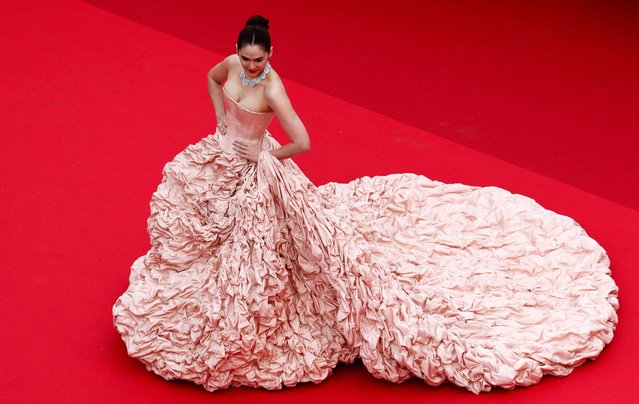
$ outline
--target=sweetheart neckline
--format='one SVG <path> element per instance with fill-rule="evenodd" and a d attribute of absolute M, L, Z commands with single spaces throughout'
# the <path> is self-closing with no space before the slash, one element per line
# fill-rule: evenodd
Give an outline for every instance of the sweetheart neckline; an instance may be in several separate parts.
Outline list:
<path fill-rule="evenodd" d="M 231 96 L 228 92 L 224 86 L 222 86 L 223 93 L 230 99 L 240 107 L 245 110 L 252 113 L 257 114 L 269 114 L 274 113 L 271 111 L 263 111 L 265 112 L 251 110 L 242 105 Z"/>

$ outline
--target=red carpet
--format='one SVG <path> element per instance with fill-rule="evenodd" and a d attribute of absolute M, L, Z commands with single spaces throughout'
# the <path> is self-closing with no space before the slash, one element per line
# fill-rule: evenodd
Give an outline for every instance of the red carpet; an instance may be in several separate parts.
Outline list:
<path fill-rule="evenodd" d="M 5 281 L 1 295 L 3 402 L 259 402 L 340 401 L 391 402 L 437 400 L 452 402 L 601 402 L 632 401 L 637 350 L 633 337 L 639 329 L 637 281 L 633 270 L 639 237 L 639 211 L 630 208 L 638 195 L 633 145 L 619 140 L 637 134 L 624 106 L 637 82 L 623 69 L 610 76 L 599 64 L 577 67 L 544 62 L 546 78 L 573 80 L 572 85 L 589 75 L 600 78 L 601 86 L 576 96 L 566 82 L 556 81 L 555 96 L 541 90 L 530 98 L 522 88 L 510 88 L 509 98 L 489 82 L 468 89 L 472 77 L 440 84 L 426 104 L 421 90 L 413 96 L 405 78 L 383 77 L 365 86 L 351 75 L 358 65 L 374 69 L 379 58 L 356 51 L 336 60 L 333 51 L 346 53 L 358 39 L 326 43 L 320 38 L 350 22 L 331 21 L 320 24 L 305 12 L 276 3 L 271 12 L 258 10 L 273 19 L 274 67 L 281 72 L 294 105 L 311 134 L 313 150 L 295 160 L 316 184 L 395 172 L 416 172 L 441 181 L 497 186 L 532 197 L 547 208 L 575 218 L 610 254 L 614 278 L 620 287 L 619 327 L 614 339 L 597 360 L 580 367 L 567 378 L 546 377 L 538 386 L 496 391 L 477 397 L 450 384 L 433 388 L 417 380 L 397 385 L 372 378 L 361 365 L 340 366 L 326 382 L 271 392 L 243 388 L 211 393 L 189 383 L 164 381 L 127 356 L 124 346 L 111 324 L 111 306 L 126 287 L 130 263 L 149 249 L 146 225 L 149 198 L 159 182 L 163 165 L 182 149 L 210 133 L 215 119 L 206 89 L 205 72 L 231 50 L 239 24 L 251 13 L 247 5 L 227 5 L 213 12 L 174 6 L 173 21 L 197 28 L 199 14 L 208 14 L 208 21 L 228 20 L 211 30 L 230 29 L 223 36 L 201 31 L 215 47 L 203 47 L 76 0 L 61 0 L 54 3 L 4 1 L 0 21 L 2 135 L 0 139 L 0 203 Z M 543 114 L 574 113 L 575 127 L 563 118 L 550 121 L 554 135 L 570 127 L 581 132 L 557 142 L 566 148 L 585 138 L 575 152 L 600 156 L 585 167 L 542 174 L 530 162 L 564 158 L 561 150 L 551 149 L 529 131 L 520 166 L 483 154 L 512 149 L 522 128 L 536 132 L 540 127 L 528 127 L 546 101 Z M 621 24 L 614 26 L 616 42 L 607 48 L 595 29 L 575 52 L 606 49 L 610 56 L 637 38 L 637 32 Z M 350 7 L 339 12 L 352 18 L 351 30 L 365 23 L 380 25 L 379 11 Z M 501 101 L 495 108 L 506 118 L 494 128 L 503 141 L 485 138 L 502 115 L 496 112 L 487 119 L 489 101 L 472 116 L 478 97 Z M 480 127 L 473 149 L 449 140 L 458 128 Z M 302 22 L 317 26 L 308 34 L 320 44 L 313 54 L 300 43 Z M 427 51 L 402 34 L 401 52 L 421 52 L 418 58 L 429 59 Z M 447 116 L 449 126 L 424 131 L 424 122 Z M 159 15 L 166 3 L 135 2 L 149 8 L 149 15 Z M 536 82 L 520 76 L 518 85 L 532 92 Z M 520 99 L 535 100 L 529 111 L 516 110 Z M 339 8 L 331 2 L 323 2 L 320 17 Z M 497 30 L 476 36 L 477 43 L 490 40 Z M 483 14 L 474 7 L 465 18 L 475 21 Z M 430 61 L 431 69 L 447 69 L 440 59 Z M 392 19 L 399 33 L 415 32 Z M 476 27 L 455 34 L 473 39 Z M 561 19 L 549 8 L 548 19 L 558 24 Z M 404 53 L 398 59 L 404 67 L 412 64 Z M 587 98 L 576 107 L 558 105 Z M 506 18 L 508 9 L 486 19 Z M 586 187 L 593 176 L 607 179 Z M 609 94 L 626 96 L 611 104 Z M 609 183 L 611 173 L 625 176 Z M 488 73 L 480 66 L 475 79 Z M 509 75 L 503 84 L 518 83 Z M 628 69 L 637 61 L 628 56 Z M 601 17 L 612 11 L 605 5 Z M 457 96 L 460 105 L 449 107 Z M 410 15 L 407 24 L 420 19 Z"/>
<path fill-rule="evenodd" d="M 349 0 L 327 0 L 319 2 L 236 2 L 226 6 L 211 0 L 176 2 L 172 0 L 135 1 L 91 0 L 87 2 L 223 55 L 233 52 L 240 24 L 257 11 L 271 19 L 274 39 L 274 66 L 288 79 L 454 141 L 633 208 L 639 209 L 639 131 L 639 120 L 631 119 L 639 104 L 639 35 L 639 3 L 621 0 L 601 2 L 577 0 L 561 1 L 436 1 L 408 2 Z"/>

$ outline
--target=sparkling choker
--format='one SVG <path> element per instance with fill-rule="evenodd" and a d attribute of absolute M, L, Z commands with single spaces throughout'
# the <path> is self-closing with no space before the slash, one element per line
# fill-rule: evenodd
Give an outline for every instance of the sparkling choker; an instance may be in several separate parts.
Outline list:
<path fill-rule="evenodd" d="M 263 71 L 259 76 L 254 79 L 248 79 L 246 74 L 246 70 L 242 69 L 241 76 L 243 86 L 248 86 L 253 87 L 265 78 L 267 74 L 270 70 L 270 64 L 268 60 L 267 61 L 265 67 Z"/>

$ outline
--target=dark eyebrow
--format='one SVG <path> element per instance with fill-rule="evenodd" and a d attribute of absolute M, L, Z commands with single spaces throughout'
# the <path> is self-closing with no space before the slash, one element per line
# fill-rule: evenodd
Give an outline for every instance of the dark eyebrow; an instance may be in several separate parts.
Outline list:
<path fill-rule="evenodd" d="M 243 55 L 242 54 L 242 58 L 246 59 L 251 60 L 251 59 Z M 253 59 L 254 60 L 262 59 L 265 57 L 262 57 L 264 56 Z"/>

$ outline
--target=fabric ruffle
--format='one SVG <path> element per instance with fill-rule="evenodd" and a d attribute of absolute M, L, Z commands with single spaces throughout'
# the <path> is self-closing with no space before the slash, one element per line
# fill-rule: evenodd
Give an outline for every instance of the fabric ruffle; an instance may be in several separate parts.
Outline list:
<path fill-rule="evenodd" d="M 545 209 L 531 199 L 499 188 L 440 183 L 416 174 L 364 177 L 346 184 L 330 183 L 316 188 L 290 159 L 279 161 L 267 151 L 280 145 L 267 133 L 257 164 L 222 151 L 215 133 L 188 147 L 163 168 L 163 180 L 152 197 L 148 228 L 152 248 L 132 264 L 128 289 L 113 306 L 114 324 L 126 344 L 129 355 L 142 361 L 151 371 L 167 379 L 188 379 L 210 390 L 242 385 L 275 389 L 309 381 L 317 383 L 327 378 L 339 361 L 349 363 L 360 357 L 373 376 L 396 382 L 415 376 L 434 386 L 448 380 L 475 393 L 497 386 L 506 388 L 537 383 L 544 374 L 566 375 L 587 359 L 594 359 L 611 340 L 617 323 L 617 287 L 611 277 L 606 253 L 574 220 Z"/>

